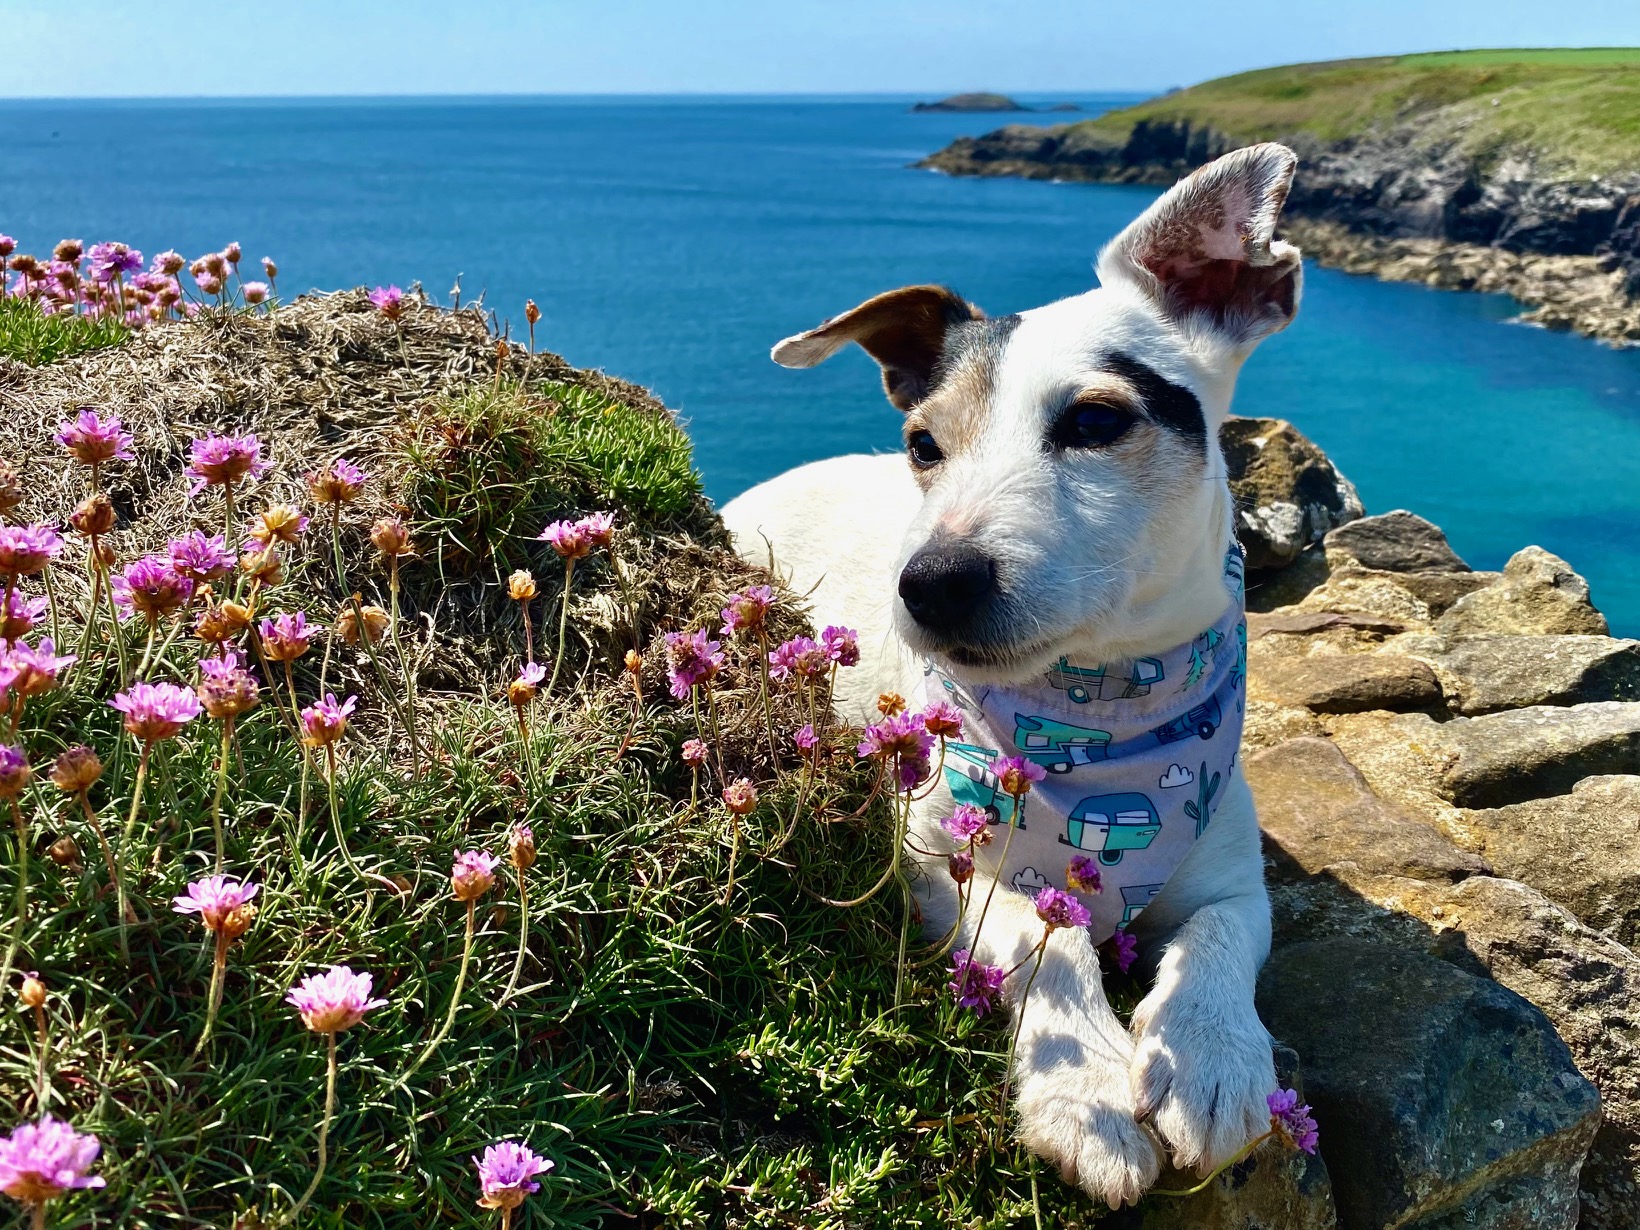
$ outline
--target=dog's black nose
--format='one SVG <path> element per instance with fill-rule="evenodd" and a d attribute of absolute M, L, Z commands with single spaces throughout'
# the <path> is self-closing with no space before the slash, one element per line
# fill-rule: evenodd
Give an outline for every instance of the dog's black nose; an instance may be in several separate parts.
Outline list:
<path fill-rule="evenodd" d="M 995 587 L 996 569 L 995 560 L 966 542 L 926 546 L 913 555 L 900 574 L 898 590 L 907 610 L 918 623 L 931 631 L 950 633 L 961 627 L 991 594 Z"/>

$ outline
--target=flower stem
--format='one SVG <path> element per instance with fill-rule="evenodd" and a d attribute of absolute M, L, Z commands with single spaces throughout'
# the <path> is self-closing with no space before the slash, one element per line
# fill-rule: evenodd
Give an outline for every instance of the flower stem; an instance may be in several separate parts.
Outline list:
<path fill-rule="evenodd" d="M 332 503 L 331 540 L 339 592 L 345 595 L 349 592 L 346 580 L 345 569 L 340 541 L 340 519 L 341 503 L 338 499 Z M 363 627 L 361 623 L 361 635 L 363 635 Z"/>
<path fill-rule="evenodd" d="M 459 969 L 456 983 L 452 991 L 448 1012 L 441 1027 L 415 1061 L 400 1077 L 394 1087 L 402 1086 L 426 1061 L 448 1035 L 453 1026 L 458 1011 L 469 966 L 474 936 L 476 901 L 470 900 L 466 902 L 467 908 L 462 960 Z"/>
<path fill-rule="evenodd" d="M 128 900 L 125 871 L 130 859 L 130 847 L 146 782 L 153 743 L 145 741 L 141 750 L 129 813 L 123 829 L 117 858 L 115 862 L 117 903 L 120 920 L 120 944 L 122 959 L 129 961 L 128 925 Z"/>
<path fill-rule="evenodd" d="M 222 994 L 228 943 L 225 931 L 217 930 L 212 975 L 208 997 L 207 1015 L 204 1027 L 193 1052 L 196 1056 L 207 1044 L 211 1037 L 215 1019 L 218 1012 Z"/>
<path fill-rule="evenodd" d="M 26 921 L 28 858 L 27 826 L 18 801 L 14 796 L 10 801 L 16 831 L 17 851 L 17 882 L 14 907 L 14 921 L 4 960 L 0 965 L 0 988 L 9 988 L 9 980 L 17 954 L 20 949 Z"/>
<path fill-rule="evenodd" d="M 1273 1129 L 1249 1141 L 1243 1148 L 1220 1164 L 1196 1185 L 1187 1189 L 1152 1189 L 1147 1195 L 1180 1198 L 1192 1196 L 1204 1190 L 1228 1168 L 1244 1160 L 1266 1141 L 1272 1138 L 1276 1133 Z"/>
<path fill-rule="evenodd" d="M 311 755 L 306 743 L 302 742 L 300 708 L 295 689 L 291 662 L 287 658 L 284 662 L 284 670 L 294 726 L 302 756 L 299 783 L 299 800 L 295 846 L 299 852 L 305 830 L 307 811 L 309 774 Z"/>
<path fill-rule="evenodd" d="M 1017 829 L 1022 796 L 1016 795 L 1013 799 L 1013 808 L 1009 824 L 1009 831 L 1005 839 L 997 860 L 995 872 L 969 946 L 971 951 L 978 953 L 978 940 L 992 899 L 1005 866 L 1012 840 Z"/>
<path fill-rule="evenodd" d="M 87 792 L 82 790 L 78 793 L 87 826 L 93 834 L 101 849 L 109 876 L 109 882 L 112 886 L 118 879 L 113 851 L 89 802 Z M 128 916 L 128 921 L 135 922 L 134 911 Z"/>
<path fill-rule="evenodd" d="M 411 742 L 413 774 L 419 775 L 420 748 L 415 722 L 416 718 L 417 682 L 416 673 L 410 660 L 405 654 L 400 635 L 400 605 L 399 556 L 390 556 L 390 633 L 395 653 L 399 659 L 405 682 L 407 706 L 408 730 Z M 363 629 L 362 612 L 360 618 Z"/>
<path fill-rule="evenodd" d="M 372 873 L 368 873 L 358 866 L 351 854 L 340 820 L 336 783 L 337 770 L 334 745 L 326 745 L 328 799 L 333 832 L 344 862 L 360 879 L 367 882 L 375 881 L 396 892 L 397 886 L 385 877 Z"/>
<path fill-rule="evenodd" d="M 524 870 L 520 867 L 516 869 L 519 892 L 520 914 L 520 924 L 518 948 L 514 966 L 508 983 L 498 1003 L 503 1004 L 511 997 L 517 987 L 526 953 L 529 920 L 526 882 Z"/>
<path fill-rule="evenodd" d="M 223 483 L 224 501 L 224 540 L 225 548 L 231 552 L 235 550 L 234 535 L 234 499 L 232 483 Z"/>
<path fill-rule="evenodd" d="M 325 1107 L 319 1133 L 316 1168 L 308 1187 L 287 1217 L 287 1221 L 292 1224 L 307 1205 L 325 1173 L 327 1162 L 328 1133 L 334 1113 L 337 1076 L 337 1034 L 332 1032 L 327 1034 L 328 1048 L 328 1063 Z"/>
<path fill-rule="evenodd" d="M 557 652 L 552 673 L 545 690 L 545 694 L 551 696 L 562 667 L 567 641 L 568 604 L 575 563 L 574 557 L 565 557 L 565 579 L 560 614 Z"/>
<path fill-rule="evenodd" d="M 136 671 L 136 679 L 142 680 L 149 665 L 154 647 L 157 628 L 157 621 L 150 615 L 147 620 L 148 626 L 147 636 L 143 653 Z"/>
<path fill-rule="evenodd" d="M 46 1012 L 43 1004 L 34 1007 L 39 1047 L 36 1100 L 36 1114 L 42 1114 L 47 1107 L 48 1087 L 47 1074 L 48 1070 L 49 1036 Z"/>
<path fill-rule="evenodd" d="M 1030 976 L 1021 992 L 1015 1025 L 1010 1038 L 1010 1043 L 1005 1062 L 1003 1083 L 1001 1087 L 999 1103 L 999 1128 L 1004 1127 L 1005 1123 L 1008 1091 L 1011 1083 L 1012 1063 L 1021 1031 L 1029 995 L 1043 962 L 1049 933 L 1046 929 L 1035 950 L 1035 962 Z"/>
<path fill-rule="evenodd" d="M 215 842 L 215 872 L 220 875 L 224 862 L 224 838 L 222 822 L 222 806 L 228 774 L 228 766 L 234 720 L 233 716 L 227 716 L 223 721 L 217 780 L 212 805 L 211 815 Z"/>
<path fill-rule="evenodd" d="M 760 682 L 760 693 L 770 754 L 774 769 L 778 773 L 778 753 L 776 749 L 770 692 L 770 684 L 767 637 L 761 626 L 757 633 L 759 650 Z"/>

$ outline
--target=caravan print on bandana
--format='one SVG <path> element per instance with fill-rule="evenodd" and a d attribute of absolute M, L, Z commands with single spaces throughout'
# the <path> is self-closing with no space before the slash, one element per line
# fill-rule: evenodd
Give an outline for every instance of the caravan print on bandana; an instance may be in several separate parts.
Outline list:
<path fill-rule="evenodd" d="M 955 803 L 981 807 L 996 826 L 1008 822 L 1013 804 L 987 766 L 999 756 L 1022 755 L 1048 772 L 1023 800 L 1004 878 L 1031 897 L 1045 887 L 1068 888 L 1066 868 L 1078 854 L 1093 859 L 1100 869 L 1101 891 L 1075 894 L 1093 912 L 1092 939 L 1099 944 L 1133 921 L 1162 888 L 1208 825 L 1236 767 L 1245 705 L 1246 627 L 1243 606 L 1243 556 L 1234 543 L 1225 556 L 1225 581 L 1232 600 L 1220 620 L 1185 645 L 1134 661 L 1086 664 L 1059 659 L 1034 686 L 969 688 L 950 679 L 930 662 L 925 667 L 922 704 L 945 698 L 964 710 L 964 742 L 947 744 L 943 775 Z M 1000 838 L 981 851 L 979 861 L 1000 855 Z"/>

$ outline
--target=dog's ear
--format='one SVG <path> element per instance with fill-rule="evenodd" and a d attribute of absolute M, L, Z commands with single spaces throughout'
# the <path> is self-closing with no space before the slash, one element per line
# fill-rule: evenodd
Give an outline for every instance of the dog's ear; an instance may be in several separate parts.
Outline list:
<path fill-rule="evenodd" d="M 1275 227 L 1293 178 L 1297 160 L 1290 148 L 1267 142 L 1234 151 L 1202 167 L 1172 187 L 1101 252 L 1097 268 L 1102 284 L 1125 279 L 1151 297 L 1166 315 L 1182 323 L 1202 320 L 1234 344 L 1250 345 L 1288 325 L 1297 311 L 1302 275 L 1300 253 L 1293 245 L 1274 239 Z"/>
<path fill-rule="evenodd" d="M 830 357 L 849 342 L 856 342 L 881 365 L 884 389 L 892 405 L 906 411 L 928 394 L 933 370 L 942 352 L 947 330 L 954 324 L 983 317 L 983 312 L 946 287 L 923 285 L 902 288 L 879 295 L 809 331 L 784 339 L 771 350 L 773 361 L 787 367 L 811 367 Z"/>

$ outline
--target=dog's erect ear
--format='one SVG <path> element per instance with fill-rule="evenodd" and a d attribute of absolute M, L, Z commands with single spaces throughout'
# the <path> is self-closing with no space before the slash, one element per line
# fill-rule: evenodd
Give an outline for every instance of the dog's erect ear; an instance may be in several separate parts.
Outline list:
<path fill-rule="evenodd" d="M 807 332 L 784 339 L 771 350 L 773 361 L 787 367 L 811 367 L 830 357 L 849 342 L 856 342 L 881 365 L 884 388 L 892 405 L 906 411 L 928 394 L 933 369 L 941 354 L 948 328 L 956 323 L 982 318 L 984 313 L 947 288 L 923 284 L 883 293 Z"/>
<path fill-rule="evenodd" d="M 1250 345 L 1288 325 L 1297 311 L 1302 273 L 1299 250 L 1274 238 L 1275 227 L 1294 175 L 1296 155 L 1283 145 L 1267 143 L 1236 150 L 1202 167 L 1175 185 L 1104 249 L 1097 264 L 1102 284 L 1122 279 L 1141 287 L 1167 315 L 1181 322 L 1200 316 L 1233 343 Z"/>

